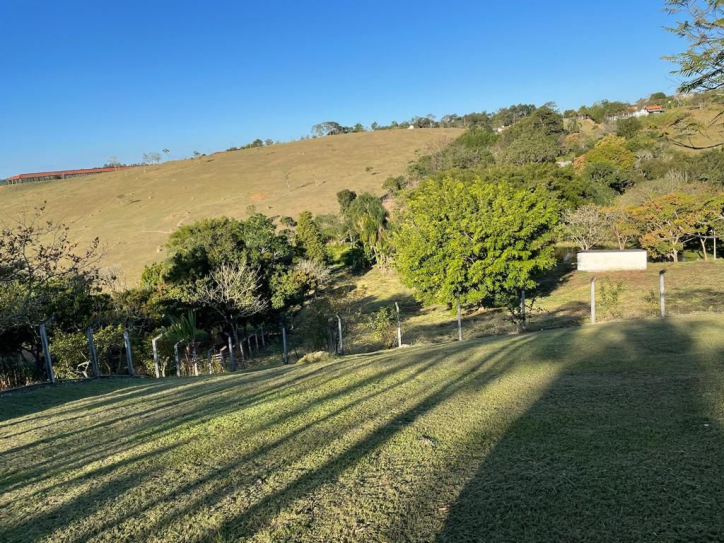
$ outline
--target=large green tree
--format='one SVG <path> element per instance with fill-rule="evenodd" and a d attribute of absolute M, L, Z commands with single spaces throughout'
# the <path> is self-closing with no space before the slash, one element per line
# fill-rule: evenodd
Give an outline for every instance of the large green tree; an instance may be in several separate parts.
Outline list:
<path fill-rule="evenodd" d="M 395 241 L 396 251 L 395 263 L 405 284 L 413 288 L 422 301 L 452 304 L 458 301 L 463 305 L 475 306 L 506 305 L 511 296 L 518 297 L 520 289 L 533 289 L 536 285 L 535 275 L 554 266 L 555 261 L 553 249 L 554 231 L 559 219 L 560 205 L 542 186 L 536 189 L 515 186 L 505 181 L 483 183 L 480 179 L 466 180 L 449 176 L 429 180 L 410 197 L 409 206 Z"/>

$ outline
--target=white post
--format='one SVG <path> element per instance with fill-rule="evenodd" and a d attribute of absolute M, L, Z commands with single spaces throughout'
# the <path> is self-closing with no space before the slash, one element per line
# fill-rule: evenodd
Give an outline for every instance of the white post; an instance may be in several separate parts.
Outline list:
<path fill-rule="evenodd" d="M 162 334 L 152 339 L 153 355 L 154 361 L 155 377 L 160 379 L 160 368 L 158 352 L 157 345 L 157 341 L 164 335 Z"/>
<path fill-rule="evenodd" d="M 192 348 L 193 350 L 192 356 L 192 360 L 194 369 L 194 375 L 199 376 L 197 351 L 195 341 Z"/>
<path fill-rule="evenodd" d="M 338 354 L 342 355 L 343 353 L 343 339 L 342 322 L 341 318 L 339 314 L 336 315 L 336 316 L 338 323 Z"/>
<path fill-rule="evenodd" d="M 224 351 L 229 349 L 227 348 L 229 347 L 225 346 L 220 349 L 221 362 L 222 370 L 223 373 L 224 364 L 225 360 Z"/>
<path fill-rule="evenodd" d="M 179 346 L 182 342 L 183 341 L 178 341 L 178 342 L 174 344 L 174 351 L 176 367 L 176 373 L 177 377 L 181 377 L 180 367 L 180 363 Z"/>
<path fill-rule="evenodd" d="M 255 340 L 255 344 L 257 351 L 257 357 L 259 354 L 259 342 L 257 334 L 257 331 L 255 330 L 253 335 Z"/>
<path fill-rule="evenodd" d="M 91 361 L 94 377 L 97 378 L 100 376 L 96 350 L 94 342 L 93 333 L 92 327 L 88 327 L 86 331 L 91 359 Z"/>
<path fill-rule="evenodd" d="M 526 294 L 525 289 L 521 289 L 521 326 L 522 330 L 526 330 Z"/>
<path fill-rule="evenodd" d="M 400 317 L 400 311 L 399 306 L 397 302 L 395 302 L 395 306 L 397 315 L 397 332 L 398 344 L 398 348 L 401 348 L 402 344 L 401 322 Z"/>
<path fill-rule="evenodd" d="M 40 330 L 41 342 L 43 348 L 46 367 L 47 372 L 49 381 L 54 384 L 56 382 L 52 366 L 52 361 L 50 353 L 49 344 L 47 336 L 46 323 L 42 323 L 40 326 Z"/>
<path fill-rule="evenodd" d="M 661 270 L 659 273 L 659 279 L 660 301 L 660 311 L 661 317 L 665 317 L 666 313 L 665 306 L 665 283 L 664 278 L 665 270 Z"/>
<path fill-rule="evenodd" d="M 236 361 L 234 357 L 233 348 L 233 342 L 232 335 L 228 335 L 228 345 L 230 365 L 230 371 L 234 372 L 235 370 L 236 372 Z"/>
<path fill-rule="evenodd" d="M 590 286 L 591 310 L 591 323 L 594 324 L 596 323 L 596 309 L 595 288 L 595 284 L 596 278 L 595 276 L 591 279 Z"/>
<path fill-rule="evenodd" d="M 207 351 L 208 365 L 209 374 L 211 375 L 213 372 L 213 366 L 212 357 L 214 349 L 213 347 Z"/>
<path fill-rule="evenodd" d="M 459 296 L 456 297 L 457 309 L 457 313 L 458 335 L 458 340 L 461 341 L 463 340 L 462 333 L 461 309 L 460 301 Z"/>
<path fill-rule="evenodd" d="M 123 338 L 124 336 L 124 341 L 126 353 L 127 362 L 129 374 L 131 376 L 135 376 L 132 358 L 132 352 L 131 347 L 130 336 L 128 331 L 124 331 Z"/>
<path fill-rule="evenodd" d="M 283 350 L 283 363 L 284 365 L 288 364 L 288 353 L 287 346 L 286 333 L 286 329 L 284 324 L 282 324 L 282 328 Z"/>

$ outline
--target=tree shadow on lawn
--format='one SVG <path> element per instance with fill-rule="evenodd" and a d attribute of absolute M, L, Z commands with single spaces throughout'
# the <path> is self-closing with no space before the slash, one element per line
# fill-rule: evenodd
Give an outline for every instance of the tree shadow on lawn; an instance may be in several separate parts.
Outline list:
<path fill-rule="evenodd" d="M 271 524 L 276 514 L 298 500 L 310 495 L 323 486 L 334 483 L 345 472 L 353 468 L 364 458 L 373 454 L 406 428 L 447 400 L 472 387 L 480 387 L 500 377 L 512 365 L 516 364 L 515 351 L 534 338 L 530 336 L 511 343 L 496 351 L 492 351 L 464 370 L 429 386 L 422 392 L 410 399 L 412 405 L 391 417 L 369 434 L 363 436 L 343 452 L 330 457 L 315 469 L 306 471 L 278 490 L 267 494 L 235 516 L 227 517 L 222 524 L 206 535 L 224 540 L 237 540 L 250 537 Z M 184 493 L 192 492 L 195 497 L 192 503 L 164 519 L 162 523 L 143 533 L 155 533 L 177 522 L 200 507 L 212 507 L 240 489 L 234 489 L 200 492 L 193 488 L 183 488 Z M 464 350 L 469 344 L 461 348 L 456 345 L 436 350 L 417 374 L 417 378 L 437 365 L 442 359 L 454 351 Z M 294 451 L 284 463 L 293 464 L 312 449 Z M 384 394 L 393 391 L 395 387 L 380 392 Z M 231 470 L 238 469 L 235 465 L 227 468 Z"/>
<path fill-rule="evenodd" d="M 611 333 L 622 328 L 590 328 L 594 349 L 569 350 L 570 364 L 544 395 L 513 425 L 457 496 L 438 541 L 580 541 L 723 540 L 724 520 L 721 507 L 724 502 L 724 436 L 718 423 L 712 417 L 713 407 L 701 402 L 707 383 L 716 382 L 722 390 L 721 360 L 693 359 L 690 372 L 680 361 L 698 350 L 694 336 L 701 323 L 665 321 L 626 323 L 618 339 Z M 651 359 L 641 360 L 643 348 L 659 356 L 653 368 Z"/>
<path fill-rule="evenodd" d="M 45 514 L 36 514 L 33 518 L 16 523 L 6 534 L 9 538 L 18 537 L 39 525 L 55 519 L 66 524 L 79 521 L 109 500 L 113 500 L 131 489 L 125 482 L 130 480 L 125 476 L 115 477 L 114 473 L 117 468 L 131 468 L 137 465 L 139 474 L 137 482 L 139 486 L 149 480 L 143 462 L 150 456 L 161 455 L 179 447 L 180 443 L 109 463 L 77 477 L 64 477 L 62 482 L 43 488 L 41 492 L 46 493 L 54 488 L 80 484 L 107 474 L 113 478 L 113 484 L 100 486 L 98 490 L 71 500 Z M 87 445 L 93 457 L 78 457 L 79 449 L 64 449 L 64 455 L 73 457 L 72 463 L 81 465 L 125 449 L 132 443 L 149 445 L 160 440 L 164 434 L 191 420 L 198 423 L 205 422 L 231 411 L 242 409 L 237 401 L 221 402 L 217 401 L 202 406 L 200 410 L 180 419 L 176 418 L 161 426 L 152 427 L 138 435 L 138 428 L 131 428 L 126 433 L 127 443 L 117 435 L 107 443 L 101 438 L 95 443 Z M 345 398 L 354 392 L 387 376 L 392 376 L 409 369 L 415 370 L 411 378 L 430 369 L 437 360 L 432 360 L 421 366 L 412 362 L 388 367 L 346 387 L 334 388 L 318 401 L 322 402 Z M 298 417 L 310 408 L 306 404 L 281 411 L 263 424 L 252 430 L 257 433 L 276 424 Z M 204 477 L 187 488 L 175 489 L 174 493 L 191 491 L 224 473 L 235 470 L 250 460 L 251 456 L 245 456 L 219 470 L 214 470 L 215 477 Z M 368 396 L 344 406 L 337 411 L 302 427 L 295 432 L 305 432 L 339 413 L 353 408 L 356 404 L 391 390 L 393 386 L 372 391 Z M 68 465 L 54 463 L 34 472 L 24 471 L 18 474 L 18 480 L 28 485 L 30 475 L 39 478 L 51 471 L 57 474 L 60 469 L 68 469 Z M 254 456 L 262 455 L 267 451 L 282 447 L 293 434 L 288 434 L 254 452 Z M 341 364 L 331 364 L 321 368 L 333 373 L 346 371 Z M 357 362 L 355 367 L 360 370 L 376 360 L 370 359 Z M 130 518 L 134 514 L 140 514 L 141 509 L 129 511 L 123 518 Z M 110 528 L 121 520 L 117 518 L 105 524 L 105 528 Z M 156 504 L 168 500 L 168 492 L 164 492 Z M 321 386 L 328 381 L 334 380 L 332 376 L 314 384 Z M 401 381 L 394 386 L 401 386 L 407 381 Z M 27 494 L 22 497 L 27 499 L 34 494 Z M 322 446 L 323 442 L 316 442 L 315 446 Z M 278 401 L 288 395 L 282 394 Z M 324 442 L 330 437 L 322 436 Z M 294 453 L 300 454 L 301 448 Z"/>

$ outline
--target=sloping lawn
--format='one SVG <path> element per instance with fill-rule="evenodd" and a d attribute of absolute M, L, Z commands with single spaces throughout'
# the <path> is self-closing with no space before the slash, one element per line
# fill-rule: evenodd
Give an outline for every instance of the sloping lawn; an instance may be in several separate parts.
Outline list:
<path fill-rule="evenodd" d="M 349 357 L 330 363 L 279 368 L 251 373 L 180 379 L 104 381 L 35 390 L 0 398 L 0 541 L 526 541 L 687 541 L 724 539 L 724 317 L 695 316 L 660 320 L 629 321 Z"/>

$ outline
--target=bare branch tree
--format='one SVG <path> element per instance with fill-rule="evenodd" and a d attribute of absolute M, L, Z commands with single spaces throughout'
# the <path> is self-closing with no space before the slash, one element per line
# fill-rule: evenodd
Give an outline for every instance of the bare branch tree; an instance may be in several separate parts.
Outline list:
<path fill-rule="evenodd" d="M 564 214 L 564 221 L 563 232 L 566 238 L 574 242 L 583 251 L 589 250 L 605 241 L 607 234 L 607 227 L 604 215 L 599 207 L 593 204 L 587 204 L 575 210 L 567 210 Z"/>

